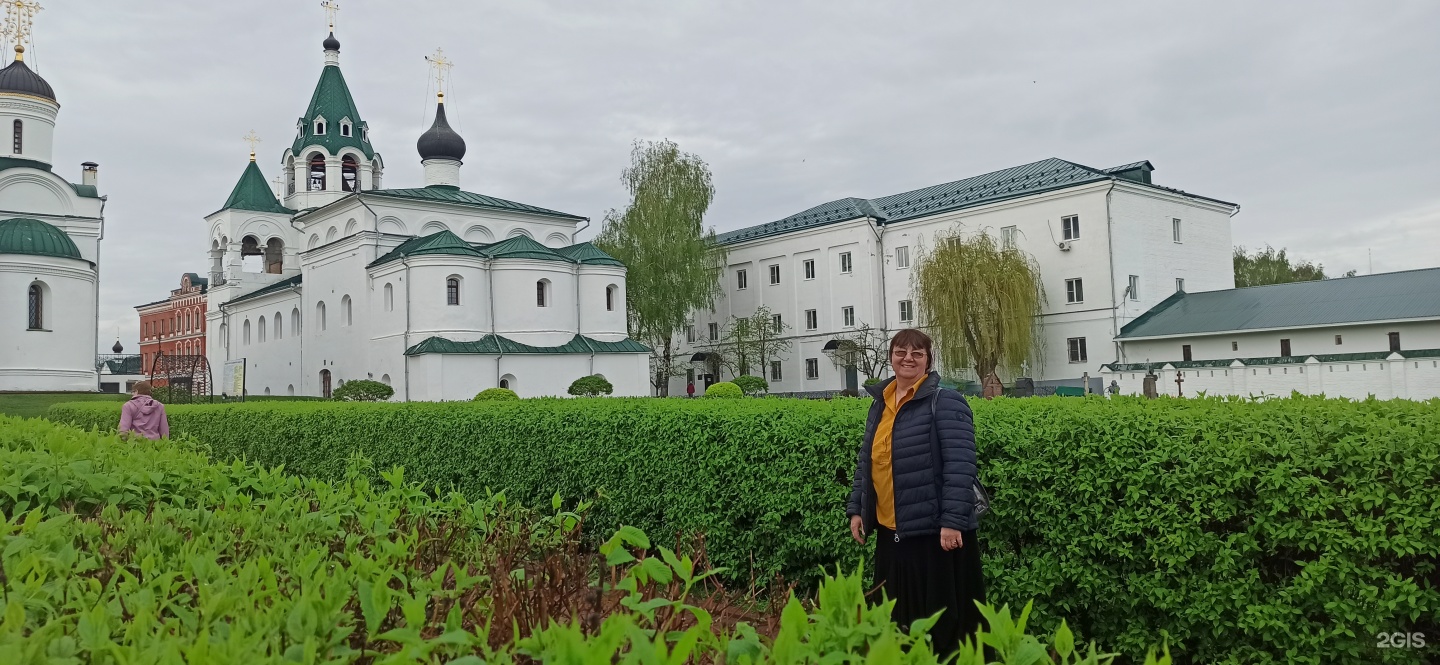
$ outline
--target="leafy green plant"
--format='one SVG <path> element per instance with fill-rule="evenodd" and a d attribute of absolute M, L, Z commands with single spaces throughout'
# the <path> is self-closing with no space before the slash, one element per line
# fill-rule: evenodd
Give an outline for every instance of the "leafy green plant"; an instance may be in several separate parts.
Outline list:
<path fill-rule="evenodd" d="M 732 399 L 736 399 L 744 397 L 744 393 L 740 387 L 735 383 L 731 382 L 720 382 L 710 385 L 705 392 L 705 397 L 709 398 Z"/>
<path fill-rule="evenodd" d="M 732 382 L 739 387 L 744 394 L 750 396 L 758 396 L 768 392 L 768 383 L 762 377 L 751 375 L 743 375 L 736 377 Z"/>
<path fill-rule="evenodd" d="M 884 379 L 873 377 L 866 379 L 862 384 L 863 387 L 867 387 L 881 383 Z"/>
<path fill-rule="evenodd" d="M 491 388 L 480 391 L 472 400 L 477 402 L 482 401 L 518 401 L 519 397 L 514 391 L 506 388 Z"/>
<path fill-rule="evenodd" d="M 568 394 L 575 396 L 584 396 L 589 397 L 613 394 L 613 385 L 604 377 L 597 374 L 576 379 L 568 388 Z"/>
<path fill-rule="evenodd" d="M 372 402 L 389 400 L 394 394 L 394 388 L 381 382 L 372 380 L 352 380 L 345 383 L 332 391 L 332 399 L 339 401 L 359 401 Z"/>
<path fill-rule="evenodd" d="M 167 405 L 172 404 L 182 404 L 191 402 L 191 396 L 189 392 L 182 389 L 166 386 L 156 386 L 151 389 L 151 397 L 155 400 Z"/>

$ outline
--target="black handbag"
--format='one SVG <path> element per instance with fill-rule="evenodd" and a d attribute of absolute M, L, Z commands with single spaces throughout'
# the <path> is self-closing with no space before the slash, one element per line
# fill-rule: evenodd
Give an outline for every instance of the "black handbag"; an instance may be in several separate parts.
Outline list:
<path fill-rule="evenodd" d="M 939 395 L 942 389 L 937 386 L 931 401 L 932 424 L 931 435 L 932 465 L 934 469 L 938 512 L 943 489 L 942 462 L 938 432 L 938 422 L 937 411 Z M 974 494 L 974 513 L 977 519 L 990 511 L 991 503 L 991 498 L 988 492 L 979 479 L 977 463 L 977 475 L 972 490 Z"/>

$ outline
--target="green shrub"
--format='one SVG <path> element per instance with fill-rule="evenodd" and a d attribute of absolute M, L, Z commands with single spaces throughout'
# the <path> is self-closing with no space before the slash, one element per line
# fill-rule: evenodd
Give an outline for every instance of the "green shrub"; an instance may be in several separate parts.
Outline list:
<path fill-rule="evenodd" d="M 589 397 L 613 394 L 613 385 L 601 375 L 592 375 L 577 379 L 569 387 L 568 394 L 575 396 L 584 396 Z"/>
<path fill-rule="evenodd" d="M 1433 501 L 1440 482 L 1440 402 L 1338 400 L 1309 397 L 1265 400 L 1115 398 L 1079 400 L 1040 399 L 973 401 L 982 474 L 995 502 L 980 531 L 990 601 L 1019 606 L 1033 597 L 1037 615 L 1074 617 L 1077 632 L 1125 653 L 1138 653 L 1162 633 L 1194 663 L 1402 663 L 1419 653 L 1376 647 L 1379 632 L 1430 632 L 1440 611 L 1440 518 Z M 170 410 L 172 431 L 205 441 L 222 459 L 245 458 L 320 478 L 342 478 L 347 456 L 363 452 L 383 468 L 403 463 L 410 478 L 478 496 L 491 487 L 525 503 L 540 503 L 557 491 L 568 499 L 603 496 L 586 521 L 596 534 L 633 524 L 668 542 L 678 533 L 705 532 L 708 557 L 738 581 L 777 573 L 813 586 L 822 567 L 854 569 L 867 551 L 849 541 L 844 506 L 869 400 L 665 400 L 620 399 L 524 401 L 500 405 L 281 403 L 177 407 Z M 114 429 L 119 405 L 95 403 L 52 406 L 49 417 Z M 1422 654 L 1440 655 L 1440 638 Z"/>
<path fill-rule="evenodd" d="M 346 382 L 332 391 L 332 399 L 339 401 L 364 401 L 369 402 L 390 400 L 394 393 L 393 388 L 381 382 L 372 380 L 352 380 Z"/>
<path fill-rule="evenodd" d="M 172 404 L 181 404 L 190 403 L 192 400 L 190 393 L 184 390 L 167 386 L 156 386 L 151 388 L 151 397 L 155 400 L 167 405 Z"/>
<path fill-rule="evenodd" d="M 513 401 L 520 400 L 518 396 L 513 390 L 498 387 L 483 390 L 474 397 L 472 401 Z"/>
<path fill-rule="evenodd" d="M 866 379 L 862 384 L 863 387 L 867 387 L 875 385 L 881 383 L 884 379 L 873 377 Z"/>
<path fill-rule="evenodd" d="M 733 383 L 740 388 L 743 394 L 750 396 L 758 396 L 764 393 L 768 392 L 768 383 L 762 377 L 751 375 L 742 375 L 734 379 Z"/>
<path fill-rule="evenodd" d="M 733 382 L 720 382 L 710 385 L 706 390 L 704 396 L 708 398 L 734 399 L 743 398 L 744 394 L 741 388 Z"/>

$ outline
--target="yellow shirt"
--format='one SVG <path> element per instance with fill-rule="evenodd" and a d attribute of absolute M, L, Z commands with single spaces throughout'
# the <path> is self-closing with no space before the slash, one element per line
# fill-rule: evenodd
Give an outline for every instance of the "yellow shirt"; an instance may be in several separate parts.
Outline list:
<path fill-rule="evenodd" d="M 896 526 L 893 486 L 892 451 L 894 421 L 899 408 L 911 399 L 922 382 L 918 380 L 902 394 L 896 395 L 897 381 L 887 386 L 883 394 L 885 405 L 882 416 L 877 426 L 872 440 L 871 475 L 877 498 L 876 507 L 876 519 L 879 524 L 893 530 Z"/>

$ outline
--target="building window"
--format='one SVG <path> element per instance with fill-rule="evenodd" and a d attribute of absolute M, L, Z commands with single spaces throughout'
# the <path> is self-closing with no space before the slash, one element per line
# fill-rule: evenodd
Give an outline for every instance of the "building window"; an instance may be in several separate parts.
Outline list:
<path fill-rule="evenodd" d="M 1174 243 L 1181 243 L 1182 241 L 1181 228 L 1182 226 L 1180 218 L 1172 218 L 1172 238 Z"/>
<path fill-rule="evenodd" d="M 696 342 L 697 337 L 695 327 L 692 323 L 692 325 L 687 325 L 686 331 L 686 335 L 687 343 L 692 343 Z"/>
<path fill-rule="evenodd" d="M 815 279 L 815 259 L 805 259 L 805 279 Z"/>
<path fill-rule="evenodd" d="M 358 164 L 352 155 L 345 155 L 342 159 L 342 189 L 347 192 L 352 192 L 359 191 L 359 179 Z"/>
<path fill-rule="evenodd" d="M 330 370 L 326 369 L 320 370 L 320 388 L 321 396 L 328 399 L 332 397 L 332 376 Z"/>
<path fill-rule="evenodd" d="M 319 331 L 323 331 L 326 330 L 326 304 L 322 301 L 317 304 L 316 313 L 317 318 L 316 323 Z"/>
<path fill-rule="evenodd" d="M 1280 355 L 1283 357 L 1288 357 L 1292 355 L 1291 343 L 1291 339 L 1280 339 Z"/>
<path fill-rule="evenodd" d="M 1140 284 L 1138 275 L 1129 275 L 1129 279 L 1127 289 L 1127 295 L 1129 300 L 1136 301 L 1140 300 L 1139 289 Z"/>
<path fill-rule="evenodd" d="M 265 317 L 261 316 L 258 320 L 257 327 L 257 341 L 262 344 L 266 342 L 267 334 L 267 322 Z"/>
<path fill-rule="evenodd" d="M 1401 351 L 1400 332 L 1390 332 L 1387 333 L 1389 344 L 1389 350 L 1392 352 L 1397 352 Z"/>
<path fill-rule="evenodd" d="M 42 287 L 38 284 L 30 284 L 28 291 L 28 329 L 33 330 L 42 330 L 44 322 L 44 300 Z"/>
<path fill-rule="evenodd" d="M 741 269 L 736 271 L 737 286 L 737 290 L 745 290 L 747 287 L 747 277 L 746 270 Z"/>
<path fill-rule="evenodd" d="M 351 299 L 348 295 L 344 295 L 341 303 L 342 311 L 342 325 L 347 327 L 352 325 L 353 321 L 352 314 L 352 303 Z"/>
<path fill-rule="evenodd" d="M 781 314 L 774 314 L 772 317 L 772 327 L 774 334 L 781 334 L 783 331 L 783 323 Z"/>
<path fill-rule="evenodd" d="M 275 340 L 279 340 L 283 339 L 283 320 L 280 313 L 276 312 L 273 317 L 273 324 L 274 328 L 273 337 Z"/>
<path fill-rule="evenodd" d="M 23 121 L 17 118 L 13 123 L 13 148 L 12 153 L 18 155 L 23 153 Z"/>
<path fill-rule="evenodd" d="M 502 378 L 499 383 L 499 387 L 503 389 L 509 389 L 509 380 L 505 378 Z"/>
<path fill-rule="evenodd" d="M 819 364 L 817 358 L 809 358 L 805 360 L 806 379 L 810 380 L 819 379 Z"/>
<path fill-rule="evenodd" d="M 772 360 L 770 363 L 770 378 L 771 382 L 780 382 L 782 379 L 782 362 L 777 360 Z"/>
<path fill-rule="evenodd" d="M 853 327 L 855 324 L 854 306 L 842 307 L 842 325 L 845 327 Z"/>
<path fill-rule="evenodd" d="M 1338 334 L 1334 336 L 1334 341 L 1335 345 L 1342 345 L 1342 335 Z"/>
<path fill-rule="evenodd" d="M 1006 249 L 1013 249 L 1016 247 L 1017 227 L 1014 226 L 1001 227 L 1001 233 L 1002 247 Z"/>
<path fill-rule="evenodd" d="M 385 312 L 393 311 L 393 285 L 389 283 L 385 283 L 383 291 L 384 305 Z"/>
<path fill-rule="evenodd" d="M 1078 216 L 1067 216 L 1062 218 L 1062 239 L 1066 241 L 1074 240 L 1080 238 L 1080 224 Z"/>
<path fill-rule="evenodd" d="M 708 325 L 708 341 L 715 341 L 719 338 L 718 327 L 718 322 L 710 322 Z"/>
<path fill-rule="evenodd" d="M 242 332 L 243 331 L 242 339 L 243 345 L 249 346 L 251 342 L 251 323 L 247 318 L 243 324 Z"/>
<path fill-rule="evenodd" d="M 446 295 L 447 305 L 452 306 L 456 306 L 460 305 L 460 278 L 451 276 L 446 279 Z M 388 284 L 387 286 L 387 304 L 389 299 Z"/>
<path fill-rule="evenodd" d="M 780 283 L 780 267 L 777 263 L 769 266 L 769 272 L 770 284 L 774 285 Z"/>
<path fill-rule="evenodd" d="M 350 123 L 342 121 L 340 128 L 340 132 L 342 137 L 352 137 L 352 127 Z"/>
<path fill-rule="evenodd" d="M 1238 341 L 1232 341 L 1231 345 L 1232 347 L 1232 352 L 1237 352 L 1238 350 Z"/>
<path fill-rule="evenodd" d="M 536 289 L 537 307 L 547 307 L 547 301 L 549 282 L 546 280 L 539 280 L 536 285 Z"/>
<path fill-rule="evenodd" d="M 818 311 L 814 309 L 805 310 L 805 324 L 806 330 L 818 330 Z"/>
<path fill-rule="evenodd" d="M 839 257 L 840 265 L 840 273 L 851 273 L 853 268 L 852 261 L 852 255 L 849 251 L 840 253 Z"/>
<path fill-rule="evenodd" d="M 1087 362 L 1086 342 L 1086 338 L 1083 337 L 1067 338 L 1068 356 L 1069 363 L 1082 363 Z"/>
<path fill-rule="evenodd" d="M 1182 345 L 1182 357 L 1183 361 L 1187 362 L 1191 362 L 1193 359 L 1192 353 L 1192 349 L 1191 345 Z"/>
<path fill-rule="evenodd" d="M 909 268 L 910 263 L 908 246 L 899 246 L 895 248 L 895 264 L 897 269 Z"/>
<path fill-rule="evenodd" d="M 614 284 L 606 287 L 605 293 L 606 305 L 607 311 L 614 311 L 615 307 L 615 296 L 617 288 Z"/>
<path fill-rule="evenodd" d="M 1084 299 L 1083 296 L 1083 283 L 1081 278 L 1072 278 L 1066 280 L 1067 303 L 1082 303 Z"/>
<path fill-rule="evenodd" d="M 1178 292 L 1185 292 L 1185 278 L 1175 278 L 1175 290 Z"/>
<path fill-rule="evenodd" d="M 314 123 L 314 135 L 324 135 L 326 132 L 326 122 L 322 119 L 316 119 Z"/>
<path fill-rule="evenodd" d="M 913 310 L 913 305 L 911 300 L 903 300 L 899 302 L 899 318 L 902 323 L 908 323 L 912 322 L 914 317 Z"/>
<path fill-rule="evenodd" d="M 292 336 L 299 336 L 302 331 L 301 319 L 298 307 L 292 308 L 291 319 L 291 332 Z"/>

